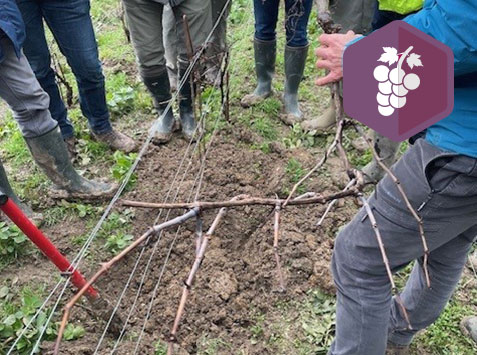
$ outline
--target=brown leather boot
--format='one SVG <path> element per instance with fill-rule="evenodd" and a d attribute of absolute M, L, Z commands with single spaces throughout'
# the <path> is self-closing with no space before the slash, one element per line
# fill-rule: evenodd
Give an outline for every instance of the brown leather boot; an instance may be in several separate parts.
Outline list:
<path fill-rule="evenodd" d="M 111 131 L 104 133 L 98 134 L 93 132 L 93 138 L 97 141 L 103 143 L 107 145 L 114 150 L 119 150 L 128 153 L 135 151 L 137 147 L 135 141 L 126 135 L 113 129 Z"/>

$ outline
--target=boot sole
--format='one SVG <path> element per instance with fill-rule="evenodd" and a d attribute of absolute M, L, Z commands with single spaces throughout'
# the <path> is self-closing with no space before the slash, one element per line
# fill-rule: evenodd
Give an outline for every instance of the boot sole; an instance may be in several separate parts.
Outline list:
<path fill-rule="evenodd" d="M 77 201 L 79 200 L 85 202 L 90 202 L 106 200 L 111 199 L 115 194 L 118 188 L 118 185 L 114 185 L 110 190 L 97 194 L 85 193 L 75 192 L 71 192 L 64 189 L 51 189 L 49 194 L 51 198 L 56 200 Z"/>

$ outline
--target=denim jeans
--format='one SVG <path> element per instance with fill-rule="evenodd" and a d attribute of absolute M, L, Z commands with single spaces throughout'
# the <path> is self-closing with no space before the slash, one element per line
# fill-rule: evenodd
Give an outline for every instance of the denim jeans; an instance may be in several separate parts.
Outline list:
<path fill-rule="evenodd" d="M 286 19 L 285 24 L 287 45 L 291 47 L 303 47 L 308 45 L 307 32 L 307 28 L 313 1 L 314 0 L 285 0 L 285 7 Z M 264 41 L 271 41 L 276 39 L 276 27 L 277 26 L 280 0 L 254 0 L 255 32 L 255 38 Z"/>
<path fill-rule="evenodd" d="M 74 135 L 73 125 L 68 119 L 65 105 L 61 98 L 55 77 L 55 73 L 51 67 L 51 56 L 45 36 L 44 20 L 51 31 L 62 53 L 65 57 L 75 76 L 78 87 L 80 106 L 83 114 L 88 120 L 91 130 L 96 133 L 105 133 L 112 130 L 105 94 L 105 83 L 92 24 L 89 12 L 90 8 L 90 0 L 50 0 L 46 1 L 30 0 L 16 0 L 23 17 L 26 27 L 26 40 L 24 44 L 24 52 L 41 86 L 50 95 L 50 104 L 49 108 L 52 116 L 59 124 L 63 138 L 68 138 Z"/>
<path fill-rule="evenodd" d="M 412 330 L 407 329 L 407 323 L 395 299 L 391 297 L 391 287 L 372 225 L 365 210 L 361 209 L 353 219 L 339 234 L 336 240 L 333 255 L 332 268 L 337 291 L 337 317 L 336 336 L 329 353 L 333 355 L 384 355 L 387 340 L 396 345 L 409 345 L 417 332 L 427 327 L 437 319 L 452 295 L 462 273 L 468 253 L 477 234 L 477 159 L 444 151 L 430 144 L 424 139 L 419 139 L 392 168 L 411 204 L 423 220 L 425 234 L 430 252 L 428 266 L 432 288 L 427 287 L 422 265 L 423 257 L 423 248 L 417 222 L 407 208 L 394 182 L 388 175 L 379 183 L 374 194 L 367 200 L 374 213 L 392 271 L 396 272 L 413 261 L 417 260 L 401 296 L 410 319 Z"/>

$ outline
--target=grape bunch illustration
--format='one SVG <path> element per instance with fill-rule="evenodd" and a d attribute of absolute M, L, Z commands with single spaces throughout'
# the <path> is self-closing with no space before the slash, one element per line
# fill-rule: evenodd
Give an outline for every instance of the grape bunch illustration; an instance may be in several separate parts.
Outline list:
<path fill-rule="evenodd" d="M 399 54 L 396 48 L 392 47 L 383 47 L 384 52 L 378 60 L 389 65 L 379 65 L 375 68 L 373 73 L 374 77 L 379 83 L 378 85 L 379 91 L 377 95 L 378 109 L 379 113 L 383 116 L 389 116 L 393 114 L 395 110 L 404 107 L 406 103 L 406 96 L 408 92 L 417 89 L 420 85 L 420 79 L 418 75 L 414 73 L 406 73 L 402 67 L 405 59 L 407 64 L 411 70 L 415 67 L 422 67 L 423 65 L 419 55 L 415 53 L 411 53 L 413 46 L 411 46 L 405 51 Z M 398 63 L 396 67 L 392 68 L 394 63 Z"/>

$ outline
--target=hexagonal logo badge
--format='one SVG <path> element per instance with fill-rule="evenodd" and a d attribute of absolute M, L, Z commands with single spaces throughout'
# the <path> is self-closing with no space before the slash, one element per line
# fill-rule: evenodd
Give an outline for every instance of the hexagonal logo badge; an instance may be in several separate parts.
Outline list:
<path fill-rule="evenodd" d="M 359 121 L 394 141 L 404 141 L 449 115 L 453 111 L 454 97 L 454 67 L 452 50 L 442 43 L 403 21 L 394 21 L 353 44 L 345 50 L 343 60 L 343 101 L 345 113 L 350 117 Z"/>

